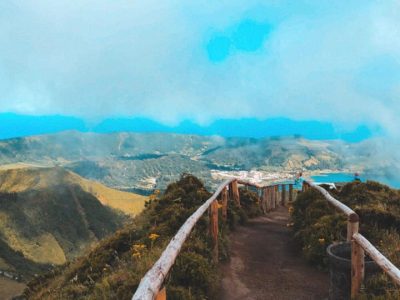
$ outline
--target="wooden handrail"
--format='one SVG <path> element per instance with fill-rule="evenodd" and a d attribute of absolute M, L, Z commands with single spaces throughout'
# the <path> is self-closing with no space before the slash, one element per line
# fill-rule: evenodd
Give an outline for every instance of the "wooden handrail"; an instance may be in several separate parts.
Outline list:
<path fill-rule="evenodd" d="M 368 255 L 375 261 L 378 266 L 382 268 L 383 271 L 388 274 L 389 278 L 390 276 L 394 282 L 400 285 L 400 269 L 398 268 L 392 263 L 367 240 L 364 236 L 359 233 L 355 233 L 353 236 L 354 241 L 363 248 Z"/>
<path fill-rule="evenodd" d="M 351 297 L 355 299 L 358 295 L 364 278 L 365 266 L 365 252 L 367 252 L 372 259 L 394 280 L 394 282 L 400 285 L 400 270 L 382 254 L 364 237 L 359 232 L 359 216 L 350 208 L 330 195 L 329 192 L 320 186 L 308 180 L 304 180 L 303 185 L 303 190 L 306 190 L 311 187 L 319 191 L 329 203 L 342 212 L 348 217 L 347 230 L 347 241 L 351 243 Z"/>
<path fill-rule="evenodd" d="M 132 298 L 132 300 L 152 300 L 156 298 L 166 277 L 174 263 L 184 244 L 197 222 L 210 207 L 213 218 L 212 223 L 212 227 L 215 227 L 218 223 L 217 218 L 219 213 L 215 213 L 215 206 L 217 198 L 221 194 L 223 198 L 223 212 L 222 216 L 226 218 L 226 213 L 224 209 L 226 210 L 227 188 L 228 186 L 233 189 L 232 194 L 233 200 L 240 206 L 239 194 L 238 189 L 238 184 L 256 187 L 256 188 L 261 189 L 273 187 L 274 188 L 279 185 L 263 186 L 234 178 L 225 181 L 219 186 L 212 196 L 193 213 L 185 222 L 174 237 L 173 237 L 168 245 L 154 265 L 145 275 L 142 279 L 135 293 Z M 214 253 L 218 254 L 218 245 L 216 245 L 214 240 Z M 215 239 L 215 231 L 218 235 L 218 227 L 211 230 L 214 232 L 213 236 Z"/>
<path fill-rule="evenodd" d="M 183 244 L 186 240 L 197 222 L 217 198 L 224 188 L 234 181 L 236 179 L 229 179 L 222 183 L 211 197 L 192 214 L 185 222 L 174 237 L 172 239 L 158 260 L 142 279 L 138 288 L 133 296 L 132 300 L 153 300 L 161 288 L 165 278 L 169 272 L 183 246 Z"/>
<path fill-rule="evenodd" d="M 338 200 L 331 196 L 329 192 L 327 191 L 322 187 L 312 182 L 313 181 L 304 180 L 303 185 L 305 185 L 313 188 L 319 191 L 331 205 L 346 215 L 348 219 L 347 224 L 347 241 L 351 242 L 353 234 L 358 232 L 359 228 L 359 217 L 357 213 L 355 212 L 350 208 Z"/>
<path fill-rule="evenodd" d="M 152 300 L 156 298 L 166 277 L 174 263 L 184 244 L 197 222 L 204 214 L 209 209 L 211 209 L 211 232 L 214 240 L 213 245 L 214 261 L 218 254 L 217 236 L 218 234 L 218 208 L 216 200 L 221 194 L 222 198 L 222 217 L 226 221 L 227 197 L 227 190 L 229 185 L 231 196 L 236 204 L 240 206 L 238 184 L 255 187 L 264 191 L 260 203 L 264 212 L 275 208 L 278 202 L 278 193 L 279 184 L 262 186 L 258 184 L 233 178 L 225 181 L 219 186 L 213 195 L 190 216 L 181 227 L 177 233 L 172 239 L 158 260 L 142 279 L 135 293 L 131 300 Z M 352 251 L 351 260 L 352 274 L 351 293 L 352 299 L 358 295 L 364 276 L 364 251 L 400 286 L 400 270 L 384 256 L 364 237 L 358 233 L 359 227 L 359 217 L 352 209 L 330 195 L 328 191 L 311 181 L 305 180 L 303 183 L 303 190 L 313 188 L 319 191 L 329 203 L 348 217 L 347 240 L 352 242 Z M 289 187 L 289 199 L 293 199 L 293 184 L 287 184 Z M 285 193 L 282 193 L 282 202 L 284 205 L 285 197 Z"/>
<path fill-rule="evenodd" d="M 312 182 L 313 181 L 304 180 L 305 183 L 317 190 L 324 196 L 329 203 L 349 217 L 352 215 L 356 214 L 353 210 L 341 202 L 330 195 L 329 192 L 320 186 Z"/>

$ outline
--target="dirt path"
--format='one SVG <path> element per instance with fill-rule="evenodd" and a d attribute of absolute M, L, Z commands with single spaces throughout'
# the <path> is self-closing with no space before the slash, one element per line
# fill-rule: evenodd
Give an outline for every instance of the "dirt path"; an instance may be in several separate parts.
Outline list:
<path fill-rule="evenodd" d="M 265 216 L 250 220 L 249 225 L 238 227 L 231 237 L 231 243 L 232 253 L 230 262 L 221 267 L 221 271 L 224 276 L 219 299 L 223 300 L 248 299 L 262 300 L 269 299 L 308 299 L 326 299 L 328 294 L 328 274 L 319 271 L 310 266 L 302 259 L 299 251 L 293 244 L 290 231 L 286 226 L 289 216 L 286 208 L 280 207 L 279 209 Z"/>

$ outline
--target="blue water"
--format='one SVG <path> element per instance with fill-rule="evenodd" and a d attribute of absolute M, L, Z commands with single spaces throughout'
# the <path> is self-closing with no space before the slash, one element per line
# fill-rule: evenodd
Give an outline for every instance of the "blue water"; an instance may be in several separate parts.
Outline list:
<path fill-rule="evenodd" d="M 311 176 L 312 179 L 316 182 L 325 182 L 329 183 L 336 182 L 350 182 L 354 180 L 354 174 L 350 173 L 322 173 L 322 174 Z M 366 182 L 367 180 L 371 180 L 379 182 L 387 185 L 393 188 L 395 188 L 400 189 L 400 183 L 399 179 L 383 177 L 370 174 L 361 174 L 360 178 L 362 182 Z"/>

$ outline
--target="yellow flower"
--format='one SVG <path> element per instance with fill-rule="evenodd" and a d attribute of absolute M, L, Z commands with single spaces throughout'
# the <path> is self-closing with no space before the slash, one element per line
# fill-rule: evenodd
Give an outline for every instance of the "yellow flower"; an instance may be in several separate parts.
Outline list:
<path fill-rule="evenodd" d="M 133 254 L 132 252 L 132 257 L 136 258 L 140 258 L 141 256 L 142 255 L 138 252 L 134 252 Z"/>
<path fill-rule="evenodd" d="M 319 238 L 318 240 L 321 245 L 324 245 L 325 243 L 325 239 L 323 238 Z"/>
<path fill-rule="evenodd" d="M 134 244 L 132 248 L 132 251 L 136 252 L 140 252 L 142 250 L 146 248 L 147 247 L 143 244 Z"/>
<path fill-rule="evenodd" d="M 218 209 L 219 209 L 223 207 L 223 205 L 218 203 L 218 207 L 217 205 Z"/>
<path fill-rule="evenodd" d="M 153 241 L 157 239 L 158 237 L 159 239 L 159 235 L 155 233 L 151 233 L 149 236 L 149 239 Z"/>

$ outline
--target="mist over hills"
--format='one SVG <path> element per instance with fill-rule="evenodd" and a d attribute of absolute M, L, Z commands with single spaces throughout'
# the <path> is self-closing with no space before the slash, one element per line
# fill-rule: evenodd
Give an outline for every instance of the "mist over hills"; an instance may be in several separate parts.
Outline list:
<path fill-rule="evenodd" d="M 298 137 L 277 137 L 260 139 L 250 138 L 226 138 L 218 136 L 207 136 L 161 133 L 112 133 L 106 134 L 71 132 L 65 132 L 56 134 L 19 138 L 0 141 L 0 164 L 23 163 L 44 166 L 62 166 L 75 172 L 86 178 L 97 180 L 108 186 L 124 190 L 137 191 L 145 193 L 157 188 L 163 189 L 170 182 L 179 178 L 182 173 L 188 172 L 197 176 L 209 185 L 215 182 L 211 170 L 219 171 L 255 170 L 269 172 L 283 171 L 294 172 L 301 170 L 315 171 L 328 170 L 372 171 L 377 173 L 386 174 L 389 167 L 397 164 L 389 157 L 380 157 L 380 159 L 371 159 L 379 154 L 376 146 L 376 140 L 369 140 L 358 143 L 347 143 L 339 140 L 321 141 L 313 141 Z"/>

